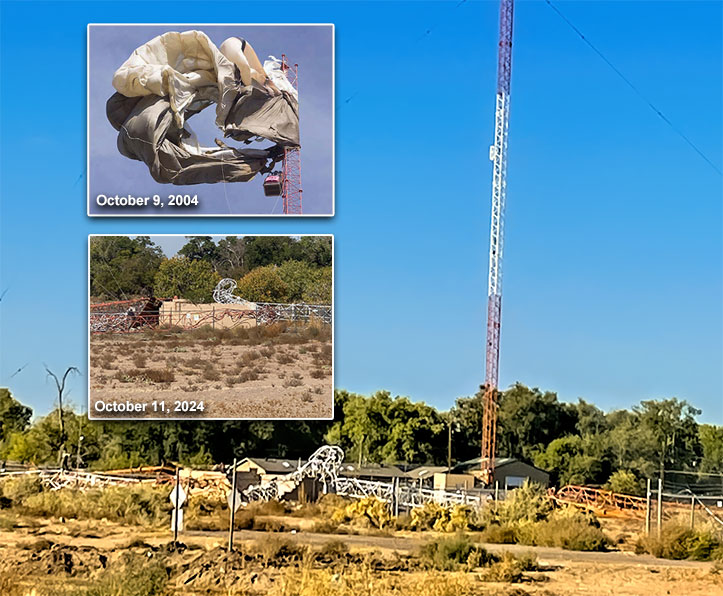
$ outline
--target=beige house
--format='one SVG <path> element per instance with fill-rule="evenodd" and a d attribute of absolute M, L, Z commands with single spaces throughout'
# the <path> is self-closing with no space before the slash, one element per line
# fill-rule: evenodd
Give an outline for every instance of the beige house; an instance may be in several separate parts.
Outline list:
<path fill-rule="evenodd" d="M 475 477 L 469 474 L 458 474 L 439 472 L 433 474 L 434 490 L 444 490 L 448 491 L 461 490 L 470 490 L 474 488 L 475 482 Z"/>
<path fill-rule="evenodd" d="M 188 329 L 208 326 L 219 328 L 252 327 L 256 325 L 256 303 L 248 302 L 240 304 L 222 304 L 218 303 L 202 304 L 197 304 L 185 299 L 174 298 L 173 300 L 166 300 L 161 304 L 159 312 L 159 326 L 174 326 Z"/>

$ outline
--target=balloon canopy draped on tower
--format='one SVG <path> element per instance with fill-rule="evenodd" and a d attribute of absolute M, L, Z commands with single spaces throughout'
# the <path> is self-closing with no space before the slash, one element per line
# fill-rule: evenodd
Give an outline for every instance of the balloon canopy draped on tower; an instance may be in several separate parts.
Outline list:
<path fill-rule="evenodd" d="M 258 172 L 272 172 L 274 164 L 283 158 L 284 147 L 299 146 L 298 100 L 294 87 L 289 84 L 278 60 L 272 57 L 262 65 L 250 44 L 241 38 L 231 37 L 217 47 L 202 31 L 193 30 L 181 32 L 169 32 L 154 38 L 134 51 L 114 74 L 113 85 L 117 92 L 106 103 L 106 115 L 118 132 L 118 149 L 124 156 L 144 162 L 156 182 L 183 185 L 207 183 L 250 181 Z M 215 124 L 228 138 L 245 143 L 261 138 L 271 141 L 273 145 L 264 149 L 231 147 L 216 138 L 216 147 L 202 147 L 188 124 L 188 119 L 212 104 L 216 104 Z"/>

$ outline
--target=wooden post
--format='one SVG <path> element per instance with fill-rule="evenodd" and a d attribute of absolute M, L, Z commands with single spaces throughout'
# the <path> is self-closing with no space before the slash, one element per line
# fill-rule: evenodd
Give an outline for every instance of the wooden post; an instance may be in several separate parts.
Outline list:
<path fill-rule="evenodd" d="M 450 419 L 448 422 L 448 437 L 447 470 L 448 475 L 451 471 L 451 461 L 452 439 L 452 424 Z"/>
<path fill-rule="evenodd" d="M 176 471 L 176 478 L 174 506 L 174 545 L 178 543 L 178 526 L 179 522 L 180 500 L 180 468 L 181 467 L 177 466 Z"/>
<path fill-rule="evenodd" d="M 691 531 L 694 530 L 694 526 L 695 506 L 695 495 L 691 493 L 691 499 L 690 520 L 690 527 Z"/>
<path fill-rule="evenodd" d="M 231 497 L 230 518 L 228 552 L 233 552 L 233 539 L 235 520 L 236 498 L 236 471 L 237 461 L 234 457 L 232 472 L 232 487 L 231 489 L 232 493 Z"/>
<path fill-rule="evenodd" d="M 661 477 L 658 480 L 657 509 L 657 532 L 659 538 L 662 533 L 662 503 L 663 481 Z"/>
<path fill-rule="evenodd" d="M 645 527 L 645 532 L 646 536 L 650 536 L 651 516 L 651 479 L 649 478 L 647 479 L 646 498 L 646 504 Z"/>

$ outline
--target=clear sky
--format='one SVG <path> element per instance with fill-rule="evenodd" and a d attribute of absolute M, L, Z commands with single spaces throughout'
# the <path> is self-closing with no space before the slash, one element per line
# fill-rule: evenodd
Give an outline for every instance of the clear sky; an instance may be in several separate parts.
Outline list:
<path fill-rule="evenodd" d="M 343 3 L 97 2 L 51 4 L 3 2 L 1 31 L 2 219 L 2 289 L 10 288 L 0 304 L 0 381 L 40 414 L 50 410 L 53 392 L 43 373 L 42 361 L 56 371 L 86 364 L 87 233 L 156 234 L 335 233 L 336 386 L 363 393 L 385 389 L 447 409 L 457 397 L 473 393 L 482 381 L 491 169 L 487 151 L 492 138 L 496 66 L 497 2 Z M 606 409 L 631 406 L 643 399 L 679 396 L 704 410 L 700 420 L 723 424 L 723 269 L 721 177 L 643 103 L 544 2 L 521 2 L 516 6 L 500 384 L 520 382 L 557 392 L 564 401 L 583 397 Z M 85 120 L 85 23 L 177 20 L 180 12 L 186 22 L 332 22 L 336 24 L 336 218 L 295 220 L 87 219 L 85 208 Z M 557 5 L 608 58 L 721 168 L 721 2 L 565 2 Z M 86 377 L 73 379 L 71 399 L 84 404 Z M 28 361 L 29 366 L 10 380 L 11 373 Z"/>

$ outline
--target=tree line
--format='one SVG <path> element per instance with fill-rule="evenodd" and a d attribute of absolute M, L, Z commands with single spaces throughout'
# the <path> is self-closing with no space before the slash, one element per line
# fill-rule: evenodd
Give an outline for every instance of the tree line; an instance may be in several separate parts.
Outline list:
<path fill-rule="evenodd" d="M 332 300 L 332 245 L 330 236 L 307 236 L 298 238 L 285 236 L 228 236 L 216 242 L 209 236 L 187 237 L 187 242 L 173 258 L 166 258 L 159 246 L 152 242 L 150 237 L 98 236 L 90 239 L 90 293 L 94 301 L 121 300 L 144 296 L 154 296 L 161 299 L 184 298 L 197 303 L 211 303 L 213 290 L 221 278 L 233 278 L 238 284 L 236 294 L 245 299 L 258 302 L 302 302 L 320 304 L 330 304 Z"/>
<path fill-rule="evenodd" d="M 449 411 L 439 411 L 426 403 L 380 391 L 368 396 L 336 390 L 334 421 L 128 421 L 93 421 L 69 408 L 64 409 L 66 450 L 70 453 L 70 464 L 97 469 L 108 469 L 176 462 L 203 467 L 245 456 L 305 458 L 324 442 L 341 446 L 349 460 L 376 463 L 445 465 L 450 454 L 453 463 L 479 457 L 483 408 L 482 391 L 473 396 L 459 398 Z M 549 471 L 554 485 L 579 484 L 603 486 L 626 493 L 640 493 L 646 478 L 660 477 L 664 470 L 681 470 L 693 473 L 723 473 L 723 426 L 700 424 L 694 419 L 701 412 L 677 398 L 643 401 L 629 410 L 623 409 L 606 413 L 582 398 L 575 403 L 560 402 L 555 393 L 517 383 L 499 395 L 498 454 L 503 457 L 514 457 Z M 14 399 L 6 388 L 0 391 L 0 458 L 43 465 L 56 463 L 61 442 L 57 410 L 31 422 L 31 410 Z M 452 450 L 448 454 L 450 432 Z"/>

